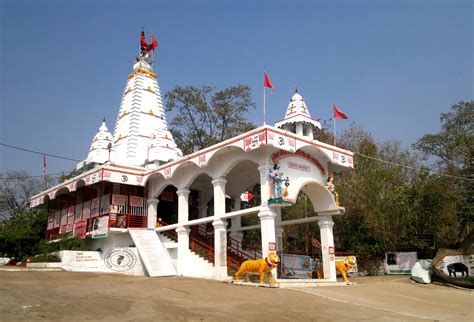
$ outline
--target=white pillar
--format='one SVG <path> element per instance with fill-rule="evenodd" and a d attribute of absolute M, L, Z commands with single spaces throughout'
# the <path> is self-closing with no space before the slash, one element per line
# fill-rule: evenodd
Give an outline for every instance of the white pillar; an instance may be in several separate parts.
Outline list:
<path fill-rule="evenodd" d="M 214 265 L 215 271 L 214 276 L 219 279 L 227 277 L 227 233 L 226 229 L 227 223 L 224 221 L 219 219 L 215 219 L 212 224 L 214 228 Z"/>
<path fill-rule="evenodd" d="M 225 213 L 225 187 L 227 180 L 222 177 L 219 177 L 212 180 L 214 196 L 214 219 L 213 223 L 214 231 L 214 255 L 215 277 L 218 278 L 222 278 L 227 277 L 227 238 L 226 229 L 227 223 L 220 219 Z"/>
<path fill-rule="evenodd" d="M 240 246 L 241 246 L 243 234 L 240 230 L 236 231 L 236 229 L 240 229 L 241 227 L 241 217 L 239 216 L 237 217 L 232 217 L 231 220 L 232 231 L 230 235 L 233 239 L 239 242 Z M 236 197 L 234 197 L 233 202 L 234 208 L 231 210 L 236 211 L 241 210 L 241 203 L 240 196 Z"/>
<path fill-rule="evenodd" d="M 177 189 L 178 201 L 178 222 L 179 226 L 176 230 L 178 237 L 178 254 L 177 269 L 178 275 L 183 275 L 184 270 L 187 264 L 186 261 L 189 250 L 189 233 L 190 229 L 183 226 L 188 222 L 189 218 L 189 199 L 188 199 L 190 191 L 187 186 L 183 188 L 178 190 Z"/>
<path fill-rule="evenodd" d="M 335 264 L 334 244 L 333 229 L 334 223 L 331 216 L 318 216 L 318 224 L 320 228 L 321 243 L 322 251 L 322 257 L 324 277 L 325 279 L 336 282 L 337 280 Z"/>
<path fill-rule="evenodd" d="M 314 125 L 310 124 L 308 125 L 307 126 L 307 137 L 311 140 L 315 139 L 314 138 L 313 131 L 313 126 Z"/>
<path fill-rule="evenodd" d="M 299 123 L 296 123 L 296 134 L 300 136 L 303 136 L 304 135 L 303 130 L 303 125 L 300 121 Z"/>
<path fill-rule="evenodd" d="M 276 215 L 273 208 L 267 206 L 263 206 L 258 215 L 261 222 L 261 231 L 262 251 L 262 255 L 265 259 L 269 251 L 269 242 L 276 243 L 275 232 L 275 219 Z"/>
<path fill-rule="evenodd" d="M 156 227 L 157 217 L 157 209 L 159 201 L 159 199 L 157 198 L 149 198 L 147 201 L 147 228 L 149 229 L 153 229 Z"/>
<path fill-rule="evenodd" d="M 207 211 L 208 207 L 206 203 L 205 205 L 201 205 L 198 207 L 199 213 L 199 218 L 203 218 L 207 217 Z"/>
<path fill-rule="evenodd" d="M 261 199 L 261 205 L 266 205 L 268 204 L 268 200 L 270 196 L 270 184 L 268 176 L 269 176 L 269 171 L 272 166 L 270 163 L 265 162 L 265 163 L 259 165 L 258 169 L 260 173 L 260 177 Z"/>
<path fill-rule="evenodd" d="M 188 199 L 190 191 L 187 186 L 183 188 L 178 190 L 177 189 L 178 201 L 178 224 L 183 225 L 187 223 L 189 219 L 189 201 Z"/>
<path fill-rule="evenodd" d="M 275 229 L 275 233 L 277 245 L 277 251 L 279 252 L 283 252 L 283 234 L 284 230 L 281 225 L 282 220 L 281 217 L 281 208 L 273 208 L 276 214 L 275 221 L 276 228 Z"/>
<path fill-rule="evenodd" d="M 276 212 L 275 214 L 274 209 L 267 206 L 262 206 L 262 211 L 261 209 L 258 215 L 261 222 L 261 230 L 262 252 L 262 258 L 266 258 L 270 250 L 269 245 L 270 242 L 274 243 L 276 242 L 275 233 L 275 222 Z M 276 272 L 276 268 L 272 269 L 272 274 L 275 281 L 277 276 Z"/>
<path fill-rule="evenodd" d="M 179 226 L 176 230 L 178 237 L 178 249 L 177 270 L 177 274 L 179 275 L 183 275 L 186 267 L 187 265 L 187 258 L 189 251 L 189 235 L 190 229 L 186 227 L 182 226 Z"/>

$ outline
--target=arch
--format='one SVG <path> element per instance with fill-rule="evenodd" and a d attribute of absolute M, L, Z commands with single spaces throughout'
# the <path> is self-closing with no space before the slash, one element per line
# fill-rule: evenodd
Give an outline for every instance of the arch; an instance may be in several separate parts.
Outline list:
<path fill-rule="evenodd" d="M 180 175 L 176 174 L 176 176 L 172 181 L 177 184 L 175 185 L 178 187 L 189 187 L 194 183 L 197 178 L 203 175 L 205 175 L 212 178 L 212 177 L 208 172 L 203 169 L 199 167 L 194 163 L 190 162 L 192 163 L 187 164 L 189 168 L 183 169 L 182 174 L 183 175 Z M 176 173 L 176 169 L 178 169 L 181 165 L 175 169 L 174 173 Z"/>
<path fill-rule="evenodd" d="M 71 191 L 66 187 L 61 187 L 61 188 L 55 191 L 54 194 L 53 198 L 51 199 L 54 199 L 61 195 L 69 193 Z"/>
<path fill-rule="evenodd" d="M 77 190 L 79 188 L 87 186 L 86 185 L 86 181 L 85 183 L 84 179 L 79 179 L 81 180 L 76 181 L 74 186 L 74 190 Z"/>
<path fill-rule="evenodd" d="M 240 196 L 241 193 L 245 191 L 250 187 L 256 184 L 260 183 L 260 173 L 258 169 L 258 164 L 252 160 L 246 159 L 238 159 L 229 166 L 226 177 L 227 181 L 226 189 L 226 193 L 231 196 L 236 197 Z"/>
<path fill-rule="evenodd" d="M 297 197 L 300 191 L 303 191 L 308 197 L 311 201 L 314 211 L 318 213 L 320 212 L 335 211 L 339 210 L 332 195 L 327 188 L 318 181 L 311 178 L 307 178 L 303 181 L 298 182 L 299 186 L 294 189 L 288 199 L 292 201 L 296 200 Z"/>
<path fill-rule="evenodd" d="M 165 223 L 170 224 L 174 224 L 178 222 L 178 197 L 176 193 L 177 187 L 172 184 L 167 184 L 162 186 L 159 191 L 157 197 L 160 201 L 158 202 L 157 209 L 157 218 L 161 218 Z"/>
<path fill-rule="evenodd" d="M 212 169 L 212 174 L 209 169 L 210 177 L 216 177 L 225 176 L 240 162 L 248 160 L 257 163 L 256 157 L 256 153 L 244 152 L 241 147 L 233 146 L 227 146 L 214 154 L 210 159 L 208 163 L 208 168 Z"/>
<path fill-rule="evenodd" d="M 146 186 L 149 182 L 150 180 L 154 181 L 155 180 L 159 180 L 159 176 L 160 177 L 164 179 L 164 178 L 163 174 L 159 172 L 154 172 L 150 174 L 145 176 L 144 177 L 145 180 L 144 181 L 143 186 Z"/>
<path fill-rule="evenodd" d="M 308 144 L 302 146 L 298 148 L 295 152 L 299 151 L 302 152 L 309 154 L 314 157 L 319 158 L 324 158 L 325 161 L 327 161 L 331 162 L 332 158 L 331 157 L 327 152 L 322 149 L 318 147 L 313 145 Z"/>

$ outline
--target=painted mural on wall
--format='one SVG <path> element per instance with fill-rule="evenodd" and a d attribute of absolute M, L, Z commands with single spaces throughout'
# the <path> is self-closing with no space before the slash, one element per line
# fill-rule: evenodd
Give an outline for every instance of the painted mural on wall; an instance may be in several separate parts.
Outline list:
<path fill-rule="evenodd" d="M 455 285 L 468 288 L 474 288 L 474 255 L 472 252 L 466 253 L 456 250 L 440 249 L 433 260 L 432 265 L 436 275 L 446 281 Z"/>

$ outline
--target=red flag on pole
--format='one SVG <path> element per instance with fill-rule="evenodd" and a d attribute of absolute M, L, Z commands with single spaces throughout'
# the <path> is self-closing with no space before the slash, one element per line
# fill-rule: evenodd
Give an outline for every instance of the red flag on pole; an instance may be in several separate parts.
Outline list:
<path fill-rule="evenodd" d="M 151 46 L 152 44 L 152 49 L 156 48 L 159 45 L 157 40 L 156 39 L 152 33 L 152 41 Z"/>
<path fill-rule="evenodd" d="M 272 89 L 273 92 L 275 90 L 274 86 L 266 73 L 265 71 L 264 73 L 264 87 L 267 87 Z"/>
<path fill-rule="evenodd" d="M 321 246 L 321 245 L 317 239 L 313 234 L 312 236 L 312 246 L 316 247 L 314 248 L 319 248 L 320 250 Z"/>
<path fill-rule="evenodd" d="M 145 49 L 146 49 L 148 45 L 147 44 L 145 37 L 145 35 L 144 31 L 142 31 L 140 37 L 140 46 Z"/>
<path fill-rule="evenodd" d="M 348 119 L 347 115 L 345 114 L 339 109 L 334 105 L 333 107 L 334 111 L 334 116 L 335 120 L 337 118 L 344 119 Z"/>

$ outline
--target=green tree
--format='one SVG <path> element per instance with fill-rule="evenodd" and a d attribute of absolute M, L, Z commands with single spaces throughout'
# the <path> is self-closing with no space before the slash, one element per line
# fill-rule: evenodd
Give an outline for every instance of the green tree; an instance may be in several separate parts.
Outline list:
<path fill-rule="evenodd" d="M 28 205 L 30 198 L 41 191 L 45 187 L 41 179 L 37 177 L 33 177 L 24 171 L 7 171 L 0 174 L 0 220 L 8 218 L 9 216 L 22 213 L 28 209 Z M 55 180 L 47 176 L 46 179 L 46 186 L 50 186 Z"/>
<path fill-rule="evenodd" d="M 21 260 L 35 253 L 37 244 L 43 239 L 44 239 L 47 222 L 47 213 L 40 211 L 25 211 L 21 213 L 16 213 L 8 218 L 0 222 L 0 254 L 17 260 Z"/>
<path fill-rule="evenodd" d="M 192 153 L 194 149 L 201 149 L 219 142 L 233 137 L 244 132 L 256 128 L 254 124 L 246 120 L 245 115 L 250 109 L 256 107 L 252 101 L 250 87 L 246 85 L 238 85 L 229 87 L 221 91 L 215 91 L 215 88 L 208 86 L 197 87 L 191 86 L 182 87 L 177 86 L 165 95 L 165 100 L 166 112 L 174 111 L 176 114 L 170 123 L 170 127 L 177 144 L 182 150 L 184 154 Z"/>
<path fill-rule="evenodd" d="M 25 171 L 8 171 L 0 174 L 0 254 L 20 260 L 35 253 L 36 244 L 45 237 L 45 231 L 47 223 L 47 216 L 45 212 L 39 211 L 33 211 L 29 209 L 28 204 L 31 197 L 42 190 L 44 186 L 41 178 L 29 176 Z M 54 181 L 51 177 L 46 177 L 46 183 L 48 187 Z"/>
<path fill-rule="evenodd" d="M 454 195 L 457 204 L 455 212 L 459 219 L 459 232 L 458 230 L 459 243 L 469 233 L 469 226 L 474 220 L 474 106 L 474 101 L 466 102 L 462 101 L 452 106 L 451 111 L 446 113 L 442 113 L 440 118 L 441 122 L 441 132 L 434 134 L 426 134 L 413 146 L 418 150 L 423 152 L 429 158 L 434 158 L 434 169 L 449 175 L 467 178 L 463 179 L 452 178 L 446 181 L 445 190 Z"/>

